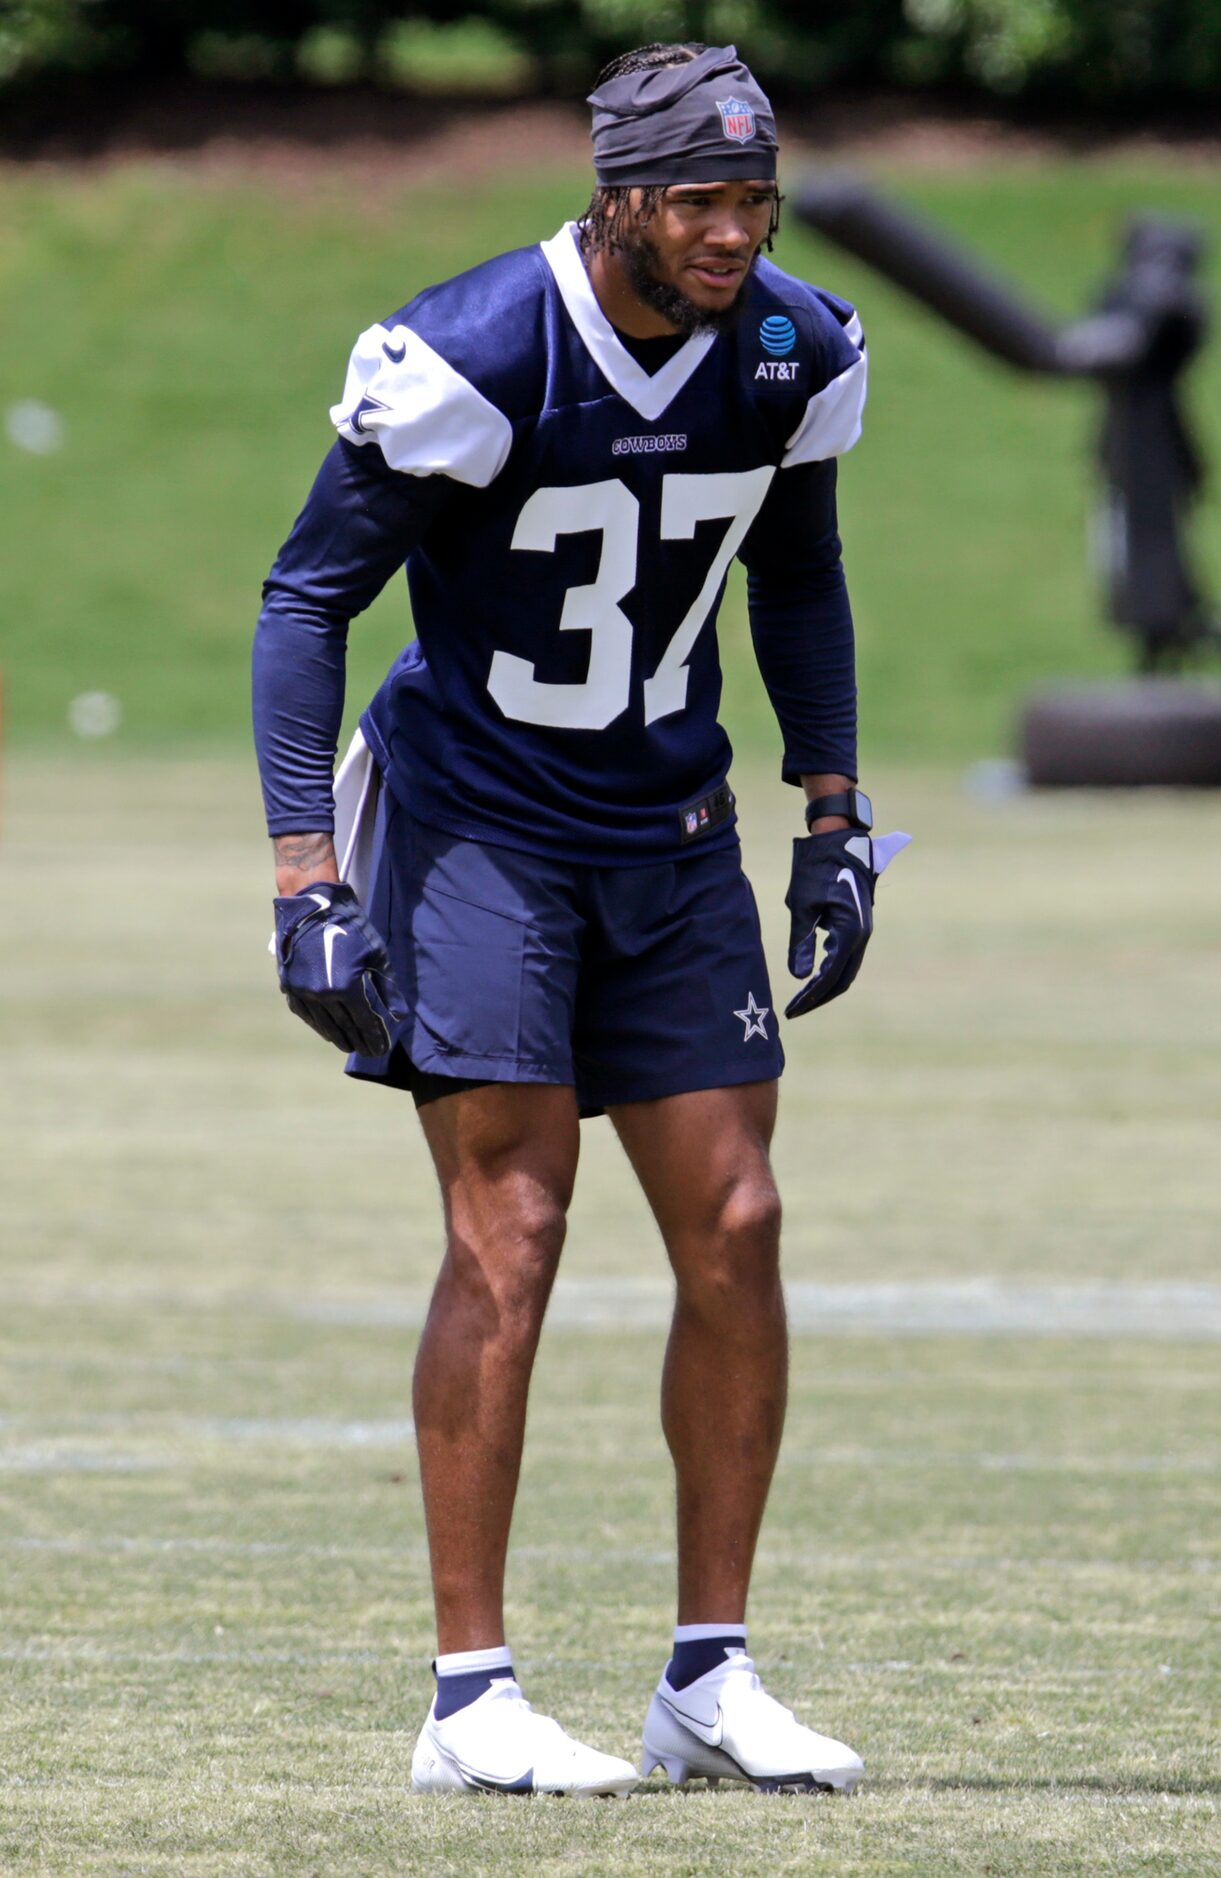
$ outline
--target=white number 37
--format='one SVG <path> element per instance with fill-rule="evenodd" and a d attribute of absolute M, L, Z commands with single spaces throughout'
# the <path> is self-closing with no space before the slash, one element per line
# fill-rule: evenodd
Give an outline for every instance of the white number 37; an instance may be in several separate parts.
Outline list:
<path fill-rule="evenodd" d="M 498 649 L 492 660 L 487 687 L 504 714 L 513 720 L 555 728 L 602 730 L 627 709 L 630 701 L 633 628 L 619 604 L 637 583 L 640 503 L 623 482 L 615 479 L 580 486 L 540 488 L 524 504 L 511 542 L 514 549 L 553 553 L 559 535 L 599 531 L 603 545 L 594 581 L 566 590 L 558 630 L 590 633 L 588 676 L 580 683 L 540 682 L 530 661 Z M 688 660 L 730 563 L 760 508 L 775 471 L 771 465 L 744 472 L 666 475 L 662 480 L 661 538 L 693 540 L 698 522 L 726 518 L 730 522 L 697 595 L 644 687 L 644 717 L 647 724 L 686 707 Z"/>

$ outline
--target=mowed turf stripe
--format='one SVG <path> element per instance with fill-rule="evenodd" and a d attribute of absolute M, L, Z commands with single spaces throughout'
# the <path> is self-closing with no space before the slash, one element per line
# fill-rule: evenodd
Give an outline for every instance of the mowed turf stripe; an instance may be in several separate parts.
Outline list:
<path fill-rule="evenodd" d="M 760 1560 L 770 1570 L 808 1566 L 813 1558 L 824 1578 L 833 1573 L 904 1575 L 910 1578 L 976 1573 L 996 1577 L 1045 1571 L 1059 1577 L 1128 1577 L 1141 1574 L 1168 1575 L 1166 1561 L 1154 1557 L 1123 1558 L 976 1554 L 926 1557 L 914 1562 L 899 1550 L 880 1547 L 873 1552 L 843 1553 L 814 1544 L 801 1549 L 765 1545 Z M 311 1542 L 228 1539 L 216 1536 L 115 1535 L 84 1538 L 29 1535 L 0 1537 L 0 1551 L 84 1557 L 191 1554 L 204 1556 L 266 1558 L 345 1563 L 364 1560 L 374 1563 L 427 1558 L 424 1541 L 406 1541 L 395 1546 L 353 1542 Z M 583 1565 L 670 1564 L 675 1556 L 670 1548 L 559 1543 L 513 1545 L 513 1558 L 522 1562 Z M 1175 1577 L 1210 1576 L 1221 1572 L 1221 1560 L 1198 1557 L 1180 1559 L 1172 1570 Z"/>

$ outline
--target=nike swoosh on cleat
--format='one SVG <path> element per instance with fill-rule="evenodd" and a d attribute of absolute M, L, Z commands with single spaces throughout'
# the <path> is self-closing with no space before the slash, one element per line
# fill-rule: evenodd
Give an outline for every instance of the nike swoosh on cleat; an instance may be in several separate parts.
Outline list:
<path fill-rule="evenodd" d="M 688 1727 L 701 1740 L 710 1747 L 720 1747 L 723 1740 L 723 1711 L 718 1703 L 714 1722 L 696 1717 L 681 1709 L 659 1692 L 658 1699 L 683 1725 Z"/>
<path fill-rule="evenodd" d="M 460 1775 L 471 1785 L 481 1790 L 510 1793 L 532 1793 L 534 1789 L 534 1771 L 533 1766 L 523 1774 L 511 1780 L 499 1780 L 489 1776 L 479 1774 L 455 1761 Z"/>

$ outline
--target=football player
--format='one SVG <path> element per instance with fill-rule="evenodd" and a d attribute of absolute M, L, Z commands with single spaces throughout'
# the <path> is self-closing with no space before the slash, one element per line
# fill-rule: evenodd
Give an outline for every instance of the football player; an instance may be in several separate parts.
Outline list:
<path fill-rule="evenodd" d="M 837 996 L 854 978 L 871 929 L 874 882 L 898 839 L 872 841 L 869 799 L 856 787 L 854 645 L 836 525 L 835 460 L 857 440 L 865 394 L 865 342 L 853 307 L 782 272 L 765 257 L 778 223 L 777 140 L 769 102 L 732 47 L 643 47 L 608 66 L 592 95 L 596 189 L 587 212 L 549 238 L 430 288 L 359 336 L 332 419 L 338 435 L 265 587 L 254 662 L 256 736 L 277 873 L 276 944 L 281 982 L 292 1009 L 348 1054 L 348 1074 L 412 1094 L 442 1188 L 448 1241 L 415 1365 L 414 1408 L 438 1625 L 437 1690 L 412 1761 L 416 1789 L 625 1793 L 638 1775 L 532 1711 L 515 1679 L 504 1627 L 503 1580 L 533 1360 L 563 1241 L 583 1115 L 608 1114 L 656 1216 L 677 1282 L 661 1415 L 677 1478 L 678 1629 L 645 1722 L 642 1773 L 745 1779 L 759 1789 L 853 1789 L 863 1765 L 851 1748 L 803 1726 L 763 1688 L 746 1647 L 750 1569 L 785 1417 L 786 1331 L 778 1261 L 780 1209 L 768 1158 L 783 1056 L 752 892 L 741 870 L 714 624 L 730 561 L 746 564 L 754 650 L 784 738 L 783 777 L 807 798 L 790 891 L 795 1015 Z M 367 711 L 342 779 L 343 837 L 337 841 L 332 780 L 348 624 L 405 565 L 416 633 Z"/>

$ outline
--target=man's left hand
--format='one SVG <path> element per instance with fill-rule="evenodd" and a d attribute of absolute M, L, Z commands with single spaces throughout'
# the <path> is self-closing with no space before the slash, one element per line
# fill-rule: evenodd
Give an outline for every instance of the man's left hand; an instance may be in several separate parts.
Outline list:
<path fill-rule="evenodd" d="M 858 974 L 873 927 L 873 898 L 877 877 L 911 837 L 898 834 L 874 838 L 848 829 L 795 838 L 791 880 L 785 902 L 792 914 L 788 963 L 791 974 L 807 981 L 786 1007 L 785 1016 L 796 1017 L 825 1004 L 848 989 Z M 815 966 L 818 931 L 826 936 L 821 961 Z"/>

